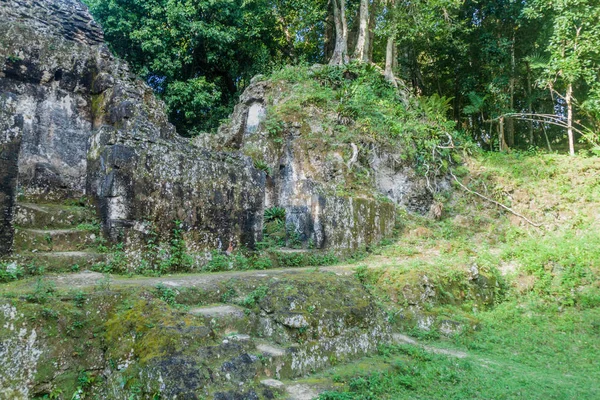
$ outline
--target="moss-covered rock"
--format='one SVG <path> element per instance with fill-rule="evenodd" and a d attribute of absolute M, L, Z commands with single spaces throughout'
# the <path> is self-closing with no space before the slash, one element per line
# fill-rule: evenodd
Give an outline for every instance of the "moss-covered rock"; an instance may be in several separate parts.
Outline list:
<path fill-rule="evenodd" d="M 340 277 L 334 274 L 313 272 L 287 275 L 278 275 L 277 279 L 254 275 L 246 278 L 216 281 L 213 286 L 180 288 L 163 286 L 153 289 L 122 287 L 116 282 L 84 292 L 61 292 L 42 279 L 30 291 L 20 292 L 1 300 L 0 327 L 1 350 L 4 363 L 0 365 L 1 388 L 10 388 L 9 398 L 34 398 L 52 394 L 58 398 L 70 398 L 76 392 L 82 399 L 97 396 L 104 398 L 125 399 L 135 396 L 149 399 L 158 394 L 167 398 L 228 398 L 250 393 L 257 398 L 268 398 L 273 394 L 259 383 L 266 378 L 284 379 L 297 377 L 374 352 L 380 344 L 391 340 L 390 328 L 384 314 L 359 282 L 351 277 Z"/>
<path fill-rule="evenodd" d="M 501 298 L 502 288 L 495 272 L 485 268 L 478 267 L 474 265 L 469 268 L 460 266 L 440 268 L 424 265 L 418 267 L 390 267 L 370 269 L 363 267 L 359 269 L 358 276 L 388 305 L 388 317 L 397 330 L 404 331 L 418 330 L 425 331 L 432 331 L 446 335 L 459 333 L 466 329 L 476 328 L 479 322 L 472 316 L 474 312 L 491 308 Z"/>
<path fill-rule="evenodd" d="M 373 175 L 366 163 L 366 156 L 360 152 L 356 145 L 336 136 L 337 132 L 327 108 L 309 104 L 304 107 L 298 105 L 301 89 L 282 81 L 269 80 L 255 82 L 244 92 L 232 115 L 230 123 L 222 127 L 215 138 L 199 137 L 196 142 L 203 146 L 238 149 L 253 159 L 255 164 L 266 172 L 265 207 L 285 208 L 286 244 L 291 247 L 300 246 L 306 248 L 329 249 L 346 253 L 375 244 L 392 234 L 395 222 L 395 207 L 393 202 L 380 195 L 374 184 Z"/>

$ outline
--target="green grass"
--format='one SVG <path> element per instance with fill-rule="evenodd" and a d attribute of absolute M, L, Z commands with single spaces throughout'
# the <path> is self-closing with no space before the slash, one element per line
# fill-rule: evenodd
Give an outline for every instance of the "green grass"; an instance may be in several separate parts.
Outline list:
<path fill-rule="evenodd" d="M 403 237 L 398 244 L 382 248 L 377 256 L 364 260 L 363 264 L 382 265 L 379 269 L 358 268 L 357 275 L 391 314 L 403 308 L 401 293 L 408 287 L 418 288 L 418 280 L 409 280 L 411 274 L 426 274 L 437 293 L 443 293 L 473 265 L 493 271 L 503 289 L 497 293 L 493 308 L 474 307 L 467 297 L 462 305 L 451 297 L 437 295 L 424 306 L 430 314 L 456 321 L 469 317 L 476 322 L 475 327 L 450 336 L 414 329 L 410 332 L 433 347 L 460 350 L 469 355 L 464 359 L 428 353 L 414 346 L 384 347 L 372 366 L 358 370 L 351 368 L 336 372 L 333 380 L 342 385 L 337 391 L 322 395 L 321 400 L 367 399 L 600 399 L 600 242 L 598 219 L 600 207 L 600 163 L 598 158 L 573 158 L 558 155 L 504 154 L 481 154 L 471 162 L 467 184 L 473 189 L 485 194 L 544 224 L 541 229 L 535 228 L 520 219 L 459 191 L 445 201 L 445 215 L 440 222 L 413 216 L 407 218 Z"/>
<path fill-rule="evenodd" d="M 506 399 L 520 398 L 533 399 L 596 399 L 600 397 L 600 370 L 599 366 L 600 352 L 600 309 L 581 310 L 573 309 L 558 312 L 538 303 L 525 305 L 508 302 L 491 311 L 480 313 L 481 329 L 477 332 L 460 335 L 450 340 L 429 342 L 431 346 L 466 350 L 468 356 L 464 359 L 427 352 L 418 347 L 409 345 L 386 346 L 380 350 L 380 355 L 372 361 L 378 371 L 373 373 L 360 373 L 349 367 L 347 373 L 336 371 L 333 376 L 335 381 L 343 383 L 343 389 L 321 395 L 320 400 L 361 399 Z"/>

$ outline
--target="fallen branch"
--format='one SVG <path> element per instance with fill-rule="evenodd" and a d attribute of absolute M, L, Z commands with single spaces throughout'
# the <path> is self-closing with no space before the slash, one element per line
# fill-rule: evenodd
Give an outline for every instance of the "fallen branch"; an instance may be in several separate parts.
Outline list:
<path fill-rule="evenodd" d="M 529 219 L 523 215 L 502 204 L 479 193 L 470 189 L 460 182 L 456 176 L 452 173 L 450 173 L 454 179 L 462 188 L 468 192 L 477 196 L 502 208 L 506 210 L 516 216 L 522 219 L 531 225 L 538 228 L 544 224 L 534 222 Z"/>

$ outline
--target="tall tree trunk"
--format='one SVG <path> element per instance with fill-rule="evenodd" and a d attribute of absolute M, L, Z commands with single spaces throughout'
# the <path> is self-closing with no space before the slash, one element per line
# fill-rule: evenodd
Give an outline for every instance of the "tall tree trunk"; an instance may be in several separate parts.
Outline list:
<path fill-rule="evenodd" d="M 333 6 L 334 8 L 333 0 L 328 0 L 327 7 L 327 14 L 325 22 L 324 39 L 324 62 L 331 60 L 334 52 L 335 42 L 335 26 L 334 13 Z"/>
<path fill-rule="evenodd" d="M 358 36 L 354 53 L 354 59 L 364 62 L 368 62 L 369 30 L 369 0 L 361 0 L 360 4 Z"/>
<path fill-rule="evenodd" d="M 395 54 L 394 47 L 395 47 L 394 40 L 394 36 L 390 35 L 387 40 L 386 55 L 385 70 L 384 75 L 386 80 L 390 82 L 393 86 L 397 87 L 397 83 L 394 74 L 393 70 L 394 62 L 394 52 Z"/>
<path fill-rule="evenodd" d="M 368 31 L 369 33 L 368 37 L 367 52 L 367 56 L 370 63 L 373 59 L 373 55 L 375 38 L 375 31 L 377 19 L 378 9 L 378 1 L 374 0 L 371 4 L 371 9 L 370 13 Z"/>
<path fill-rule="evenodd" d="M 531 71 L 529 63 L 526 63 L 527 73 L 527 80 L 528 112 L 531 115 L 533 112 L 532 85 L 531 82 Z M 536 144 L 534 133 L 533 122 L 531 119 L 528 123 L 529 125 L 529 144 L 533 146 Z"/>
<path fill-rule="evenodd" d="M 335 21 L 336 35 L 335 46 L 333 55 L 330 61 L 330 65 L 342 65 L 349 62 L 348 49 L 348 29 L 345 8 L 345 0 L 333 0 L 334 20 Z"/>
<path fill-rule="evenodd" d="M 500 117 L 499 122 L 498 130 L 499 138 L 499 150 L 501 151 L 505 151 L 509 150 L 509 147 L 505 139 L 505 121 L 504 117 Z"/>
<path fill-rule="evenodd" d="M 567 118 L 568 131 L 569 147 L 569 151 L 571 156 L 575 155 L 574 143 L 573 124 L 573 87 L 571 82 L 569 84 L 565 98 L 567 105 L 567 109 L 568 113 Z"/>
<path fill-rule="evenodd" d="M 353 52 L 356 46 L 357 41 L 359 33 L 359 24 L 360 22 L 358 12 L 354 19 L 352 17 L 352 23 L 348 27 L 348 31 L 347 46 L 350 56 L 353 56 Z"/>
<path fill-rule="evenodd" d="M 511 74 L 510 78 L 509 83 L 510 104 L 509 105 L 511 114 L 514 112 L 514 103 L 515 81 L 516 64 L 515 55 L 515 42 L 516 40 L 514 30 L 513 34 L 511 46 Z M 506 138 L 507 144 L 511 147 L 513 147 L 515 142 L 515 126 L 513 118 L 508 118 L 506 122 Z"/>

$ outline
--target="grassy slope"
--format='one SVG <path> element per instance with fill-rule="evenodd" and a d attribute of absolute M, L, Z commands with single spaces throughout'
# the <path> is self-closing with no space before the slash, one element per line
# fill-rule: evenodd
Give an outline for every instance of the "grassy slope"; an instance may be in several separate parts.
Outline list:
<path fill-rule="evenodd" d="M 470 356 L 460 360 L 447 356 L 426 354 L 412 346 L 399 346 L 382 349 L 381 356 L 373 361 L 378 367 L 361 368 L 362 372 L 351 368 L 334 372 L 336 381 L 345 383 L 340 391 L 323 395 L 322 399 L 396 399 L 400 398 L 507 399 L 515 398 L 556 399 L 600 399 L 600 287 L 599 283 L 600 251 L 600 232 L 598 228 L 600 204 L 600 161 L 596 158 L 571 158 L 557 155 L 489 154 L 469 161 L 472 174 L 466 183 L 469 187 L 506 204 L 545 227 L 538 229 L 471 196 L 458 193 L 449 201 L 444 218 L 437 222 L 413 218 L 406 228 L 406 234 L 400 242 L 385 249 L 370 261 L 392 270 L 402 268 L 425 269 L 447 274 L 473 264 L 501 270 L 505 284 L 503 301 L 490 310 L 468 312 L 479 321 L 479 329 L 443 339 L 435 332 L 412 332 L 428 340 L 430 345 L 465 350 Z M 381 296 L 384 303 L 387 282 L 374 282 L 373 291 Z M 450 315 L 466 311 L 448 306 L 443 312 Z M 365 370 L 380 370 L 366 375 Z"/>

